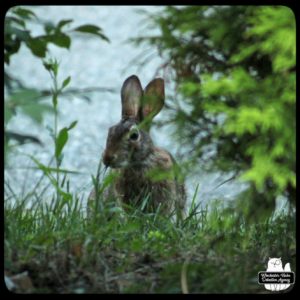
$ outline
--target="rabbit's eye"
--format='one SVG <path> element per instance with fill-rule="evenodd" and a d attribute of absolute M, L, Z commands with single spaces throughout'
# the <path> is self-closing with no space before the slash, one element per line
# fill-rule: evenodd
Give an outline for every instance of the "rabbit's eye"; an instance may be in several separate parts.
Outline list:
<path fill-rule="evenodd" d="M 139 137 L 139 133 L 136 131 L 134 132 L 132 132 L 129 136 L 130 140 L 136 141 Z"/>
<path fill-rule="evenodd" d="M 130 130 L 129 133 L 128 138 L 133 141 L 137 141 L 139 138 L 139 131 L 136 125 L 133 125 Z"/>

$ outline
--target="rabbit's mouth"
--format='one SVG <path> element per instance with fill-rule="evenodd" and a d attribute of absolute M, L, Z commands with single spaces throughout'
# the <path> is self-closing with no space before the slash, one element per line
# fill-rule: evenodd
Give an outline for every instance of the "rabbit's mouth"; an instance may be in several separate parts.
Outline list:
<path fill-rule="evenodd" d="M 103 161 L 106 167 L 109 167 L 113 169 L 124 168 L 125 168 L 129 166 L 129 163 L 126 161 L 122 160 L 118 161 L 117 159 L 109 159 L 105 158 Z"/>
<path fill-rule="evenodd" d="M 109 167 L 114 169 L 121 168 L 125 168 L 129 166 L 129 163 L 127 162 L 121 161 L 123 162 L 112 162 L 109 166 Z"/>

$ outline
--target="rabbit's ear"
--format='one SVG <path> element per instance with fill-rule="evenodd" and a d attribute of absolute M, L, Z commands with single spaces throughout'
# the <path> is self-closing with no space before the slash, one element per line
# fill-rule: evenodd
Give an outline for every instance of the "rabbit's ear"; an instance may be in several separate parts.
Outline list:
<path fill-rule="evenodd" d="M 164 104 L 165 95 L 164 92 L 164 80 L 161 78 L 157 78 L 153 80 L 146 86 L 144 93 L 142 108 L 142 112 L 143 118 L 149 118 L 151 121 L 154 117 L 154 116 L 158 114 L 162 108 Z"/>
<path fill-rule="evenodd" d="M 139 110 L 141 103 L 141 98 L 143 94 L 143 90 L 140 82 L 137 76 L 133 75 L 129 77 L 124 81 L 121 91 L 122 111 L 122 118 L 125 119 L 129 117 L 139 119 Z"/>

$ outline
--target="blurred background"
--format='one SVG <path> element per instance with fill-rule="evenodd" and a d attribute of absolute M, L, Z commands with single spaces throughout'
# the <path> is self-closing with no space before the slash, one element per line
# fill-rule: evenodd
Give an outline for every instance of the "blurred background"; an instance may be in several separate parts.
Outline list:
<path fill-rule="evenodd" d="M 221 205 L 240 200 L 242 210 L 246 208 L 250 215 L 258 211 L 272 211 L 276 206 L 282 209 L 295 200 L 295 24 L 293 13 L 286 7 L 223 7 L 107 6 L 26 6 L 24 10 L 16 8 L 9 10 L 6 16 L 5 89 L 5 129 L 6 133 L 5 182 L 6 199 L 13 202 L 18 194 L 21 198 L 34 188 L 43 174 L 28 155 L 32 156 L 44 165 L 48 165 L 53 157 L 53 142 L 50 129 L 53 123 L 50 91 L 53 84 L 43 64 L 44 59 L 56 58 L 59 63 L 58 82 L 70 76 L 71 80 L 58 100 L 58 129 L 68 126 L 74 121 L 78 121 L 76 127 L 69 132 L 68 142 L 64 148 L 61 168 L 81 173 L 69 175 L 70 191 L 79 193 L 84 203 L 92 187 L 91 175 L 95 175 L 105 144 L 108 128 L 119 121 L 121 112 L 120 89 L 125 79 L 132 74 L 138 75 L 143 86 L 157 76 L 165 78 L 166 96 L 166 107 L 155 119 L 151 133 L 155 144 L 171 152 L 185 170 L 189 204 L 197 188 L 196 202 L 204 206 L 217 199 Z M 45 195 L 52 195 L 51 187 L 46 180 L 37 188 L 42 191 L 48 186 Z M 91 24 L 96 27 L 79 27 Z"/>

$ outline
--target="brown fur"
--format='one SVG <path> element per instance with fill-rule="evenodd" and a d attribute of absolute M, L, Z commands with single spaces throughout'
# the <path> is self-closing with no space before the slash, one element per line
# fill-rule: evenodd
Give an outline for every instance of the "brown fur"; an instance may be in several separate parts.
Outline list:
<path fill-rule="evenodd" d="M 164 100 L 164 87 L 162 79 L 155 79 L 148 84 L 145 91 L 147 98 L 142 98 L 143 92 L 139 80 L 136 76 L 131 76 L 124 82 L 121 93 L 122 103 L 122 120 L 116 125 L 110 128 L 108 135 L 105 151 L 103 157 L 104 164 L 113 168 L 112 172 L 118 174 L 117 178 L 105 193 L 105 198 L 116 198 L 126 209 L 126 205 L 140 207 L 146 199 L 148 200 L 145 206 L 145 210 L 149 212 L 153 212 L 160 208 L 160 212 L 167 214 L 171 213 L 175 211 L 177 215 L 183 216 L 186 197 L 184 184 L 177 180 L 174 168 L 176 162 L 166 150 L 154 146 L 148 132 L 137 128 L 146 116 L 152 118 L 160 111 L 163 106 Z M 131 132 L 138 133 L 136 139 L 130 139 Z M 94 190 L 89 197 L 90 200 L 96 197 Z"/>

